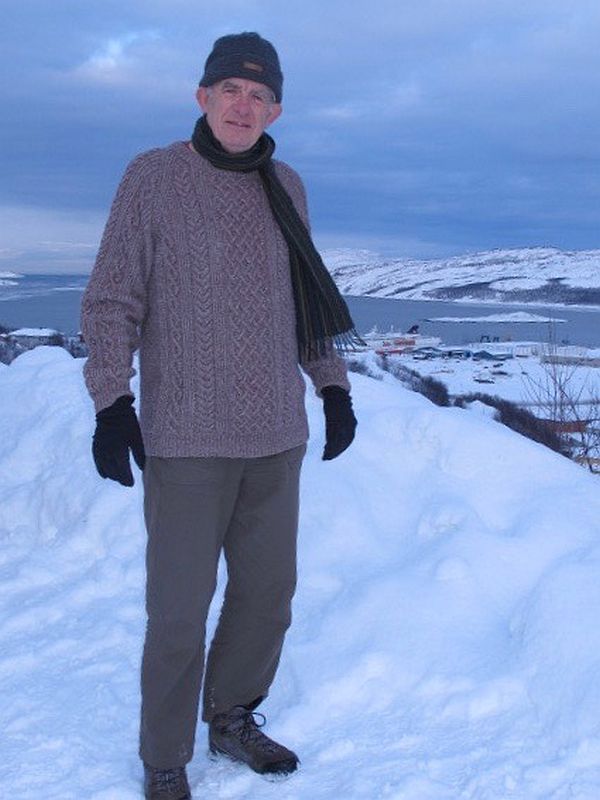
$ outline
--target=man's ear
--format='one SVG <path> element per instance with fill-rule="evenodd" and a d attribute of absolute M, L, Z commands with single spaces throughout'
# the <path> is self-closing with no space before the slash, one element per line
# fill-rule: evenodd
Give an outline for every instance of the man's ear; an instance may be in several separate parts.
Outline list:
<path fill-rule="evenodd" d="M 269 126 L 275 121 L 276 121 L 281 114 L 283 109 L 281 103 L 273 103 L 270 108 L 269 113 L 265 127 Z"/>
<path fill-rule="evenodd" d="M 207 87 L 199 86 L 197 90 L 195 95 L 198 103 L 203 112 L 206 112 L 209 93 Z"/>

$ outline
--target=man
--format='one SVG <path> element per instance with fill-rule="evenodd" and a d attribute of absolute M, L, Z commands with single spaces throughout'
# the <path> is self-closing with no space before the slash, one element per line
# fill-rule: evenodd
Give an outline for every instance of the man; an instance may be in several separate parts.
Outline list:
<path fill-rule="evenodd" d="M 151 800 L 191 798 L 184 767 L 192 756 L 203 669 L 203 718 L 209 725 L 209 750 L 246 763 L 258 773 L 289 773 L 297 769 L 298 756 L 260 731 L 265 719 L 253 711 L 267 694 L 278 664 L 295 586 L 299 475 L 308 433 L 300 364 L 323 399 L 326 422 L 324 461 L 336 457 L 351 444 L 356 426 L 345 365 L 332 344 L 355 336 L 349 312 L 309 238 L 304 190 L 293 169 L 270 158 L 275 144 L 264 131 L 281 114 L 282 76 L 276 49 L 254 32 L 220 37 L 208 58 L 196 97 L 203 113 L 190 140 L 147 152 L 132 161 L 119 187 L 82 306 L 82 329 L 90 352 L 84 375 L 98 415 L 92 452 L 100 475 L 132 486 L 129 450 L 144 473 L 145 518 L 148 533 L 146 602 L 148 619 L 143 658 L 140 754 L 145 766 L 145 793 Z M 204 670 L 205 623 L 222 550 L 227 561 L 228 577 L 223 607 Z M 141 395 L 140 432 L 130 389 L 133 351 L 140 346 Z"/>

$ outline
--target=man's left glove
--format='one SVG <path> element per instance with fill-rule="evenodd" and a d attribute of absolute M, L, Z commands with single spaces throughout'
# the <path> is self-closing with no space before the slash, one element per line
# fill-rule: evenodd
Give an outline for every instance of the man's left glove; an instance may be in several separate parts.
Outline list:
<path fill-rule="evenodd" d="M 321 393 L 323 398 L 326 427 L 326 442 L 323 453 L 322 460 L 331 460 L 338 456 L 350 445 L 354 438 L 357 421 L 353 413 L 351 397 L 348 391 L 337 385 L 323 387 Z"/>
<path fill-rule="evenodd" d="M 133 406 L 133 396 L 125 395 L 120 397 L 110 406 L 100 411 L 96 416 L 96 429 L 93 437 L 92 452 L 97 470 L 101 477 L 114 480 L 125 486 L 133 486 L 134 482 L 129 459 L 129 450 L 131 449 L 135 462 L 142 471 L 145 464 L 145 452 L 139 424 Z"/>

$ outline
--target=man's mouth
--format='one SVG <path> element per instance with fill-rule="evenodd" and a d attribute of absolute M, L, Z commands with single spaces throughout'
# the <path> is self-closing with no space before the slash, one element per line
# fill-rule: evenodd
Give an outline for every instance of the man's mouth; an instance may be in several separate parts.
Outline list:
<path fill-rule="evenodd" d="M 252 127 L 249 124 L 230 120 L 226 120 L 227 124 L 234 125 L 232 126 L 243 128 L 248 128 Z"/>

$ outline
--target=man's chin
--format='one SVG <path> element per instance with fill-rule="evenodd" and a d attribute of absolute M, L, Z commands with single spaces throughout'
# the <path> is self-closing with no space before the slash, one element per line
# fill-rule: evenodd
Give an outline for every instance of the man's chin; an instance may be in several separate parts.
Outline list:
<path fill-rule="evenodd" d="M 257 139 L 245 140 L 236 139 L 235 141 L 224 141 L 220 143 L 226 151 L 233 154 L 237 154 L 245 152 L 251 149 L 256 143 Z"/>

